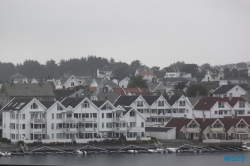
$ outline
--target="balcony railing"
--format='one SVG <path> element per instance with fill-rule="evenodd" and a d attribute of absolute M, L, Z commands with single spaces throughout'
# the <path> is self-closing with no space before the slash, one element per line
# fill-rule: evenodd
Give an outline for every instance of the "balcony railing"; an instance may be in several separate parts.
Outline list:
<path fill-rule="evenodd" d="M 82 132 L 96 132 L 97 129 L 95 128 L 79 128 L 79 131 Z"/>
<path fill-rule="evenodd" d="M 116 122 L 122 121 L 126 121 L 125 118 L 117 117 L 113 117 L 113 121 Z"/>
<path fill-rule="evenodd" d="M 88 118 L 84 117 L 86 118 L 79 118 L 78 121 L 81 122 L 96 122 L 97 120 L 98 119 L 94 117 L 92 118 Z"/>
<path fill-rule="evenodd" d="M 213 132 L 224 132 L 224 129 L 222 128 L 210 128 L 210 131 Z"/>
<path fill-rule="evenodd" d="M 128 127 L 127 130 L 132 131 L 142 131 L 142 127 Z"/>
<path fill-rule="evenodd" d="M 63 132 L 66 133 L 76 133 L 77 129 L 78 128 L 63 128 Z"/>
<path fill-rule="evenodd" d="M 77 119 L 75 118 L 67 118 L 63 119 L 63 122 L 66 123 L 76 123 L 77 121 Z"/>
<path fill-rule="evenodd" d="M 236 127 L 235 130 L 237 132 L 248 132 L 248 129 L 246 127 L 242 128 Z"/>
<path fill-rule="evenodd" d="M 30 131 L 32 133 L 45 133 L 45 128 L 31 128 Z"/>
<path fill-rule="evenodd" d="M 126 127 L 114 127 L 113 130 L 113 132 L 125 132 L 130 128 Z"/>
<path fill-rule="evenodd" d="M 44 118 L 40 119 L 34 118 L 30 120 L 30 123 L 45 123 L 45 119 Z"/>
<path fill-rule="evenodd" d="M 199 133 L 200 131 L 200 129 L 198 128 L 186 128 L 186 132 L 191 133 Z"/>

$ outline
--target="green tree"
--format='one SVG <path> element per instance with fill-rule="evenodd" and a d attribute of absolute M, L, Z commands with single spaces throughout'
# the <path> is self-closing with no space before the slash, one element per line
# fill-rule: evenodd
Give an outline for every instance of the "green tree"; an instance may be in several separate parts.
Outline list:
<path fill-rule="evenodd" d="M 203 85 L 199 84 L 195 85 L 192 85 L 188 87 L 187 92 L 187 96 L 190 97 L 195 97 L 197 92 L 199 91 L 199 95 L 202 96 L 206 96 L 208 95 L 208 91 Z"/>
<path fill-rule="evenodd" d="M 111 65 L 112 72 L 113 70 L 114 77 L 119 78 L 120 80 L 126 77 L 129 77 L 130 73 L 129 66 L 127 63 L 120 62 L 118 62 Z"/>
<path fill-rule="evenodd" d="M 202 65 L 201 66 L 202 71 L 203 70 L 210 69 L 211 67 L 211 65 L 207 63 L 206 63 Z"/>
<path fill-rule="evenodd" d="M 229 68 L 225 68 L 223 72 L 224 72 L 225 79 L 226 78 L 227 78 L 231 76 L 231 73 Z"/>
<path fill-rule="evenodd" d="M 198 72 L 198 68 L 197 64 L 184 64 L 181 68 L 180 72 L 181 70 L 181 72 L 190 73 L 192 74 L 192 77 L 195 77 L 196 75 L 197 70 Z"/>
<path fill-rule="evenodd" d="M 142 76 L 138 75 L 140 76 L 134 76 L 130 77 L 129 83 L 128 84 L 128 88 L 138 88 L 136 87 L 143 88 L 147 88 L 148 87 L 146 81 L 147 80 L 144 80 Z"/>

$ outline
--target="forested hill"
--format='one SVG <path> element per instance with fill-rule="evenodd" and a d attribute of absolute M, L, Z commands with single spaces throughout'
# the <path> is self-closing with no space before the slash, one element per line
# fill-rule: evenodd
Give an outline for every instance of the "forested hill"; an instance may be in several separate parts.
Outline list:
<path fill-rule="evenodd" d="M 139 60 L 133 61 L 130 65 L 126 63 L 121 62 L 117 62 L 112 58 L 109 60 L 105 58 L 93 56 L 87 56 L 89 57 L 84 57 L 77 59 L 61 60 L 58 64 L 52 59 L 47 61 L 46 64 L 41 64 L 37 61 L 33 60 L 25 60 L 22 64 L 4 63 L 0 62 L 0 78 L 2 81 L 6 81 L 13 75 L 17 73 L 21 74 L 29 78 L 60 78 L 63 74 L 67 72 L 70 74 L 85 76 L 94 76 L 98 67 L 101 70 L 105 69 L 107 70 L 111 70 L 114 72 L 114 76 L 121 79 L 127 76 L 134 75 L 135 70 L 142 65 Z"/>

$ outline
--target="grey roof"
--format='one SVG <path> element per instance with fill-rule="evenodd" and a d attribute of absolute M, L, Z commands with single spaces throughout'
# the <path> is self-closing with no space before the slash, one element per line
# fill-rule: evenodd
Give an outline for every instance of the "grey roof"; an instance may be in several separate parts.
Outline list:
<path fill-rule="evenodd" d="M 193 107 L 202 97 L 187 97 Z"/>
<path fill-rule="evenodd" d="M 107 85 L 111 87 L 112 88 L 120 88 L 120 86 L 115 83 L 114 82 L 110 80 L 106 80 L 104 84 L 106 86 Z"/>
<path fill-rule="evenodd" d="M 95 80 L 98 85 L 100 85 L 102 83 L 102 79 L 100 78 L 96 78 L 92 80 Z"/>
<path fill-rule="evenodd" d="M 50 108 L 56 101 L 40 101 L 46 108 Z"/>
<path fill-rule="evenodd" d="M 231 77 L 229 78 L 225 78 L 222 80 L 229 80 L 227 81 L 234 80 L 241 80 L 250 81 L 250 79 L 249 78 L 241 77 Z"/>
<path fill-rule="evenodd" d="M 56 90 L 52 91 L 54 92 L 56 100 L 59 101 L 63 100 L 65 97 L 69 97 L 71 95 L 76 91 L 73 90 Z"/>
<path fill-rule="evenodd" d="M 173 129 L 174 128 L 176 127 L 145 127 L 145 131 L 148 132 L 152 131 L 153 132 L 166 132 Z"/>
<path fill-rule="evenodd" d="M 160 96 L 142 96 L 148 104 L 149 105 L 151 106 Z"/>
<path fill-rule="evenodd" d="M 189 80 L 183 77 L 168 77 L 166 78 L 165 78 L 161 81 L 165 81 L 163 80 L 168 81 L 172 81 L 170 82 L 176 81 L 185 82 L 189 82 Z"/>
<path fill-rule="evenodd" d="M 63 104 L 65 108 L 66 106 L 66 109 L 69 105 L 70 106 L 74 108 L 84 99 L 82 98 L 73 98 L 69 97 L 65 99 L 61 102 L 62 106 Z"/>
<path fill-rule="evenodd" d="M 147 82 L 147 86 L 151 89 L 149 90 L 152 91 L 161 83 L 159 82 Z"/>
<path fill-rule="evenodd" d="M 76 97 L 76 94 L 78 94 L 78 97 L 81 98 L 89 97 L 91 94 L 90 92 L 89 94 L 88 88 L 83 88 L 85 89 L 81 89 L 74 93 L 69 96 L 69 97 L 74 98 Z"/>
<path fill-rule="evenodd" d="M 193 82 L 197 82 L 197 79 L 194 77 L 185 77 L 185 79 L 186 79 Z"/>
<path fill-rule="evenodd" d="M 125 106 L 129 106 L 139 97 L 137 96 L 120 96 L 114 104 L 116 106 L 120 105 L 123 106 L 124 105 Z"/>
<path fill-rule="evenodd" d="M 212 94 L 225 94 L 234 87 L 237 85 L 221 85 L 220 87 L 215 90 Z"/>
<path fill-rule="evenodd" d="M 55 95 L 53 91 L 53 84 L 51 83 L 47 83 L 39 84 L 41 83 L 36 84 L 26 83 L 18 83 L 14 84 L 7 83 L 3 84 L 4 87 L 5 88 L 8 95 L 14 97 L 24 96 L 29 97 L 41 97 L 45 96 L 54 97 Z"/>
<path fill-rule="evenodd" d="M 96 96 L 98 100 L 106 100 L 106 96 L 107 96 L 107 100 L 111 102 L 112 103 L 114 103 L 119 96 L 117 93 L 113 92 L 100 92 L 96 94 L 98 96 Z"/>
<path fill-rule="evenodd" d="M 167 95 L 162 96 L 164 97 L 171 106 L 173 106 L 174 103 L 178 100 L 179 100 L 179 99 L 181 96 L 174 95 L 169 98 L 169 96 Z"/>
<path fill-rule="evenodd" d="M 31 101 L 32 101 L 32 98 L 29 99 L 25 98 L 27 99 L 20 98 L 16 98 L 14 99 L 3 108 L 2 110 L 16 110 L 20 111 L 21 110 Z"/>
<path fill-rule="evenodd" d="M 92 101 L 92 103 L 96 105 L 98 108 L 103 105 L 106 101 Z"/>
<path fill-rule="evenodd" d="M 247 70 L 247 64 L 242 62 L 243 63 L 237 63 L 236 66 L 238 68 L 246 68 Z"/>

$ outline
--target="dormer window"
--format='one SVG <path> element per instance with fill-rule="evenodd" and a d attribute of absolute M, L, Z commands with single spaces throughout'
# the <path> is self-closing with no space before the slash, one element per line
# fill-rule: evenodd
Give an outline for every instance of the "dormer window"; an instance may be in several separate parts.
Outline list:
<path fill-rule="evenodd" d="M 244 101 L 240 101 L 239 103 L 239 107 L 242 108 L 246 107 L 245 106 L 245 102 Z"/>
<path fill-rule="evenodd" d="M 222 125 L 218 122 L 217 122 L 211 127 L 216 128 L 222 128 Z"/>
<path fill-rule="evenodd" d="M 137 101 L 137 105 L 138 107 L 142 107 L 143 105 L 143 101 Z"/>
<path fill-rule="evenodd" d="M 130 117 L 134 117 L 135 116 L 135 112 L 133 111 L 130 112 Z"/>
<path fill-rule="evenodd" d="M 31 109 L 38 109 L 38 105 L 35 103 L 34 102 L 31 106 Z"/>
<path fill-rule="evenodd" d="M 58 105 L 57 106 L 57 110 L 63 110 L 63 108 Z"/>
<path fill-rule="evenodd" d="M 246 126 L 246 125 L 243 121 L 241 122 L 237 125 L 237 128 L 245 128 Z"/>
<path fill-rule="evenodd" d="M 158 106 L 164 106 L 164 101 L 158 101 Z"/>
<path fill-rule="evenodd" d="M 218 102 L 218 107 L 220 108 L 224 108 L 224 102 Z"/>
<path fill-rule="evenodd" d="M 179 105 L 181 106 L 185 106 L 185 101 L 179 101 Z"/>
<path fill-rule="evenodd" d="M 74 82 L 71 82 L 71 86 L 74 86 Z"/>
<path fill-rule="evenodd" d="M 89 108 L 89 103 L 86 101 L 84 101 L 83 105 L 82 103 L 82 108 Z"/>

